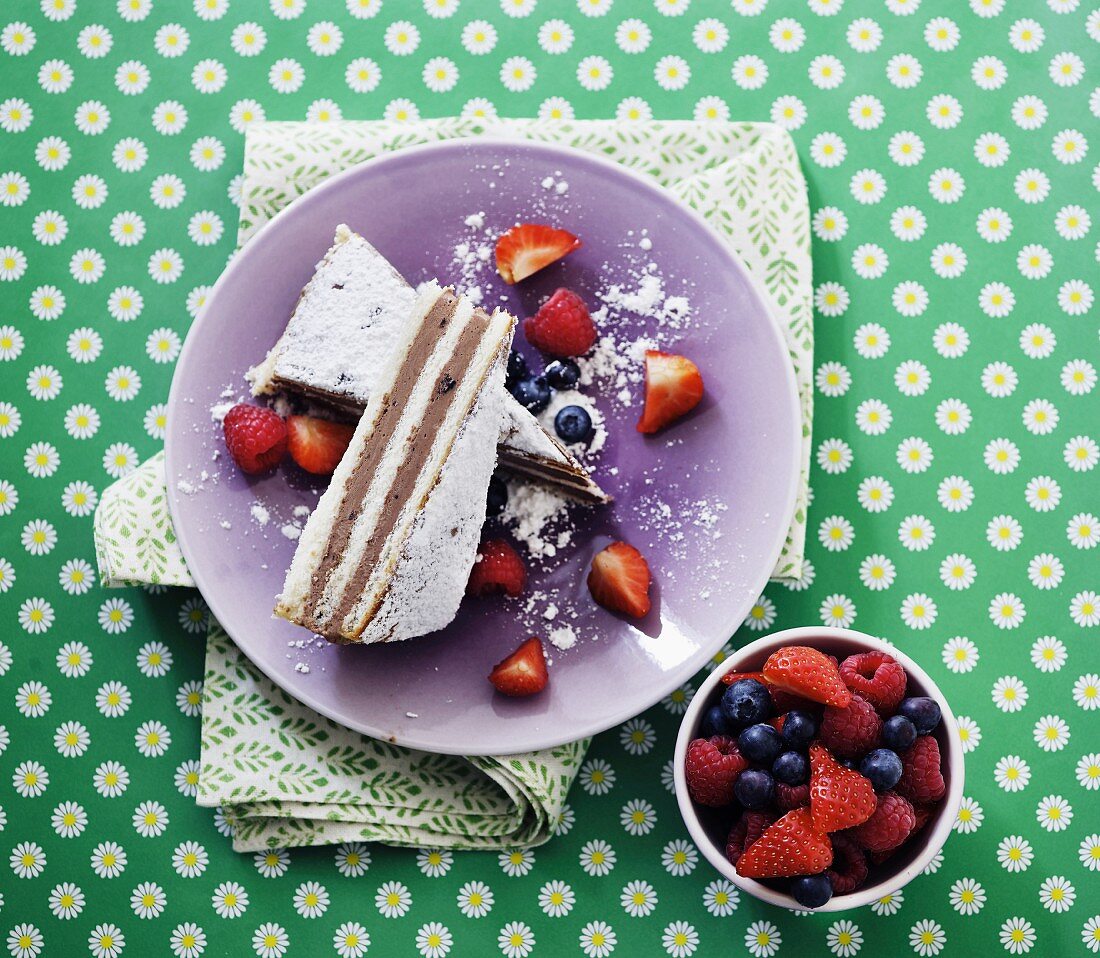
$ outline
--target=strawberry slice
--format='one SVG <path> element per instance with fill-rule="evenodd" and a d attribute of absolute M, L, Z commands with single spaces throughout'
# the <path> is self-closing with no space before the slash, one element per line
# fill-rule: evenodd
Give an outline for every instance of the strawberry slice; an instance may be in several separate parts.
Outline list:
<path fill-rule="evenodd" d="M 507 284 L 515 284 L 579 248 L 583 244 L 576 236 L 565 230 L 542 224 L 524 223 L 512 227 L 499 238 L 496 245 L 496 269 Z"/>
<path fill-rule="evenodd" d="M 803 807 L 790 811 L 765 830 L 761 836 L 742 853 L 735 867 L 739 875 L 754 878 L 789 877 L 818 874 L 832 863 L 832 845 L 828 836 L 814 827 L 810 809 Z"/>
<path fill-rule="evenodd" d="M 650 434 L 656 432 L 695 408 L 702 398 L 704 389 L 702 377 L 698 368 L 693 362 L 685 357 L 654 350 L 647 350 L 645 356 L 645 403 L 643 415 L 636 428 L 640 432 Z"/>
<path fill-rule="evenodd" d="M 505 695 L 513 697 L 523 697 L 535 694 L 543 690 L 549 681 L 543 647 L 540 638 L 532 637 L 519 646 L 517 650 L 494 667 L 488 678 L 498 691 Z"/>
<path fill-rule="evenodd" d="M 597 603 L 612 611 L 619 612 L 634 618 L 643 618 L 651 608 L 648 593 L 651 582 L 651 574 L 646 560 L 637 549 L 624 542 L 619 541 L 612 543 L 594 557 L 587 582 L 591 594 Z"/>
<path fill-rule="evenodd" d="M 512 546 L 502 539 L 493 539 L 485 542 L 481 545 L 467 585 L 467 594 L 477 596 L 485 596 L 496 593 L 503 593 L 513 597 L 519 596 L 523 591 L 526 581 L 526 570 L 522 560 Z"/>
<path fill-rule="evenodd" d="M 798 646 L 782 647 L 772 654 L 765 663 L 763 670 L 765 676 L 772 685 L 813 701 L 844 708 L 851 701 L 851 694 L 841 679 L 836 661 L 814 648 Z"/>
<path fill-rule="evenodd" d="M 295 462 L 306 471 L 320 475 L 327 475 L 333 472 L 347 448 L 354 432 L 354 426 L 309 416 L 290 416 L 287 421 L 289 451 Z"/>
<path fill-rule="evenodd" d="M 833 832 L 860 825 L 872 816 L 876 807 L 876 796 L 871 782 L 855 770 L 846 768 L 838 763 L 824 746 L 814 743 L 809 750 L 811 771 L 810 782 L 810 805 L 813 822 L 817 829 L 824 832 Z"/>

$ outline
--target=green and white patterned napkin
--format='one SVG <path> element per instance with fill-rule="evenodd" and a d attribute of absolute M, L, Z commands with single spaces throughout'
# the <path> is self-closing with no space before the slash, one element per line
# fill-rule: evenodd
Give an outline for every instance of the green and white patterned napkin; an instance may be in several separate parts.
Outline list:
<path fill-rule="evenodd" d="M 587 747 L 587 740 L 549 750 L 512 756 L 459 758 L 399 748 L 341 727 L 293 700 L 258 672 L 214 621 L 207 637 L 198 803 L 222 807 L 238 851 L 372 839 L 402 845 L 489 849 L 531 846 L 548 840 Z M 549 141 L 597 153 L 652 176 L 699 212 L 726 237 L 769 293 L 791 352 L 803 408 L 803 462 L 796 513 L 773 579 L 797 580 L 802 567 L 812 411 L 812 296 L 808 204 L 805 184 L 789 134 L 770 124 L 679 121 L 618 122 L 439 119 L 413 122 L 257 123 L 247 130 L 238 247 L 288 203 L 336 172 L 390 150 L 443 139 L 483 135 Z M 105 491 L 95 517 L 96 551 L 103 585 L 194 585 L 170 526 L 162 452 Z"/>

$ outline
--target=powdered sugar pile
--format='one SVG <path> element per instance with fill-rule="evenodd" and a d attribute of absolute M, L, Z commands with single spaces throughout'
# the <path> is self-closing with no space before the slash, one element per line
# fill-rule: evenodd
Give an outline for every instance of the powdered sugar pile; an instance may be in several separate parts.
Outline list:
<path fill-rule="evenodd" d="M 513 479 L 508 481 L 508 501 L 502 517 L 504 524 L 525 547 L 532 557 L 540 559 L 552 558 L 571 543 L 573 535 L 573 527 L 569 519 L 571 501 L 555 493 L 547 486 Z"/>

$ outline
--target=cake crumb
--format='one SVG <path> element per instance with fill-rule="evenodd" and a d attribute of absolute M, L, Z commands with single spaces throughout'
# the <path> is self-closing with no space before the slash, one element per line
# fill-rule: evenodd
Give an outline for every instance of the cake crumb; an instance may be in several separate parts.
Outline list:
<path fill-rule="evenodd" d="M 551 643 L 557 648 L 561 650 L 566 650 L 571 648 L 577 643 L 577 637 L 572 627 L 565 625 L 554 629 L 549 632 L 548 637 Z"/>

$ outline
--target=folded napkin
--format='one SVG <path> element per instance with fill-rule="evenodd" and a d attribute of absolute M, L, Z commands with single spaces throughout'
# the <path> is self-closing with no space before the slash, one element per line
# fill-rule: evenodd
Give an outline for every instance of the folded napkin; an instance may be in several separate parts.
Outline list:
<path fill-rule="evenodd" d="M 198 804 L 222 807 L 237 850 L 369 840 L 416 846 L 494 849 L 536 845 L 548 839 L 587 747 L 587 740 L 524 755 L 462 758 L 414 751 L 363 736 L 319 716 L 267 681 L 212 620 L 207 636 Z M 483 135 L 546 141 L 593 152 L 648 174 L 701 213 L 729 241 L 769 294 L 794 363 L 803 414 L 802 470 L 795 515 L 773 579 L 796 580 L 802 571 L 812 411 L 812 292 L 808 199 L 792 140 L 772 124 L 681 121 L 485 121 L 448 118 L 410 122 L 260 123 L 249 127 L 246 140 L 238 247 L 289 202 L 332 174 L 387 151 L 438 140 Z M 193 586 L 168 516 L 162 452 L 105 490 L 95 516 L 94 535 L 101 582 L 108 587 L 145 583 Z"/>

